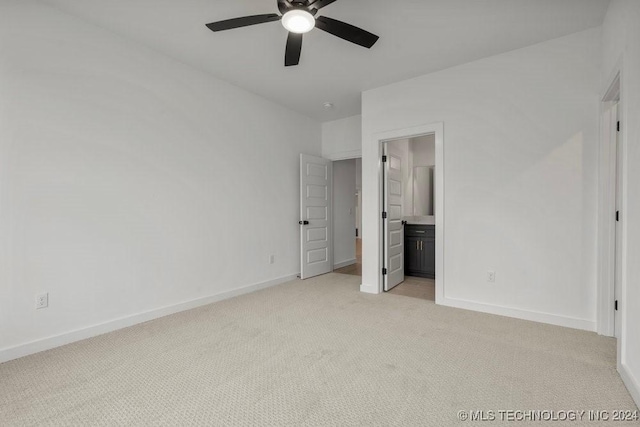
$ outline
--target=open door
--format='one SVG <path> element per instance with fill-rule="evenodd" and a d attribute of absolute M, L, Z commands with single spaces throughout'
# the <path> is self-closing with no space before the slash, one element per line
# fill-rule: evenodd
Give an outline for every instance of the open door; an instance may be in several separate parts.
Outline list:
<path fill-rule="evenodd" d="M 384 290 L 389 291 L 404 281 L 404 234 L 402 217 L 403 213 L 403 172 L 402 168 L 407 154 L 391 143 L 385 143 L 384 179 L 384 212 L 383 217 L 385 234 L 384 239 Z"/>
<path fill-rule="evenodd" d="M 301 240 L 301 279 L 305 279 L 331 272 L 333 268 L 332 241 L 332 161 L 323 158 L 301 154 L 300 159 L 300 218 Z"/>

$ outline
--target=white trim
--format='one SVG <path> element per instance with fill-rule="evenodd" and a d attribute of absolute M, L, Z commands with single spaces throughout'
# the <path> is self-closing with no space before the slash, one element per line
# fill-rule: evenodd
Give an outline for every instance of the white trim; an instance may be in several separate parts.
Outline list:
<path fill-rule="evenodd" d="M 435 134 L 436 159 L 435 193 L 436 239 L 436 304 L 444 295 L 444 194 L 444 123 L 439 122 L 417 126 L 381 132 L 373 135 L 378 149 L 378 213 L 384 210 L 382 193 L 383 189 L 383 165 L 381 161 L 383 146 L 385 142 L 401 139 L 412 138 L 425 135 Z M 383 220 L 379 215 L 379 237 L 378 280 L 376 292 L 371 292 L 377 285 L 362 285 L 361 292 L 378 293 L 383 293 L 384 280 L 382 274 L 382 267 L 384 263 L 383 239 Z"/>
<path fill-rule="evenodd" d="M 622 86 L 622 60 L 619 60 L 611 76 L 610 83 L 604 92 L 601 99 L 600 124 L 599 165 L 598 228 L 597 290 L 598 294 L 597 305 L 597 332 L 602 335 L 609 336 L 615 336 L 615 319 L 614 302 L 615 298 L 616 238 L 616 226 L 614 218 L 616 207 L 617 168 L 622 168 L 624 174 L 625 144 L 623 133 L 620 134 L 619 148 L 623 150 L 623 165 L 617 165 L 618 156 L 615 148 L 617 133 L 615 128 L 617 119 L 612 115 L 617 111 L 622 120 L 622 101 L 620 97 Z M 623 269 L 621 279 L 624 287 L 624 270 L 626 249 L 625 244 L 624 221 L 623 223 L 622 244 L 623 249 L 622 258 Z M 623 185 L 621 214 L 625 216 L 625 200 L 624 189 L 627 185 Z M 617 110 L 612 107 L 617 103 Z"/>
<path fill-rule="evenodd" d="M 626 365 L 622 364 L 618 367 L 618 371 L 627 389 L 638 407 L 640 408 L 640 381 L 636 378 L 633 375 Z"/>
<path fill-rule="evenodd" d="M 15 359 L 47 350 L 121 329 L 169 315 L 217 302 L 291 281 L 296 279 L 299 274 L 295 273 L 271 280 L 200 298 L 128 316 L 53 336 L 12 347 L 0 349 L 0 364 Z"/>
<path fill-rule="evenodd" d="M 445 251 L 444 244 L 445 210 L 445 192 L 444 167 L 445 163 L 444 148 L 444 123 L 436 124 L 435 141 L 435 198 L 436 240 L 436 278 L 435 299 L 436 304 L 445 299 L 445 280 L 444 257 Z"/>
<path fill-rule="evenodd" d="M 323 157 L 329 160 L 336 161 L 354 159 L 358 158 L 362 158 L 362 149 L 357 150 L 345 151 L 337 153 L 323 154 Z"/>
<path fill-rule="evenodd" d="M 532 311 L 508 307 L 489 304 L 479 303 L 467 300 L 449 298 L 443 297 L 438 303 L 439 305 L 469 310 L 531 321 L 593 332 L 596 330 L 596 322 L 590 320 L 558 315 L 542 312 Z"/>
<path fill-rule="evenodd" d="M 356 258 L 344 261 L 337 263 L 334 264 L 334 270 L 342 268 L 356 264 L 357 260 Z"/>
<path fill-rule="evenodd" d="M 615 226 L 614 217 L 615 213 L 616 175 L 616 163 L 615 130 L 612 118 L 613 106 L 603 104 L 601 118 L 601 128 L 599 189 L 598 230 L 598 304 L 597 329 L 599 334 L 607 336 L 614 336 L 614 312 L 613 307 L 615 271 Z"/>
<path fill-rule="evenodd" d="M 375 286 L 365 284 L 361 284 L 360 287 L 360 291 L 364 293 L 373 294 L 378 294 L 380 293 L 379 289 Z"/>

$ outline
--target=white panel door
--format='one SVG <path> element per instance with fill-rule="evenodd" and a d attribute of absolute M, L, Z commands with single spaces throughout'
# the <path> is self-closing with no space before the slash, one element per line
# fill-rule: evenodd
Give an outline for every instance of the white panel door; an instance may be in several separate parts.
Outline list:
<path fill-rule="evenodd" d="M 323 158 L 302 154 L 300 160 L 301 182 L 300 188 L 301 192 L 300 226 L 301 232 L 301 278 L 305 279 L 331 272 L 333 268 L 332 243 L 332 162 Z"/>
<path fill-rule="evenodd" d="M 383 220 L 385 233 L 384 240 L 384 267 L 387 273 L 384 277 L 384 290 L 388 291 L 404 281 L 404 234 L 402 218 L 403 212 L 403 166 L 406 154 L 391 143 L 386 143 L 385 147 L 386 163 L 384 163 L 385 174 L 384 185 L 384 209 L 387 217 Z"/>

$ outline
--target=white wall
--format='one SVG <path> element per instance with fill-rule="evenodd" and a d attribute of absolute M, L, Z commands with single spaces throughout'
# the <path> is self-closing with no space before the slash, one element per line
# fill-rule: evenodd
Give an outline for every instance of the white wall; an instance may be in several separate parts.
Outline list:
<path fill-rule="evenodd" d="M 128 317 L 181 303 L 221 294 L 251 285 L 288 279 L 299 272 L 299 152 L 321 155 L 321 124 L 235 87 L 36 2 L 27 0 L 5 0 L 0 4 L 0 316 L 0 360 L 89 335 L 81 332 L 42 342 L 46 338 L 113 321 L 120 326 L 154 316 Z M 35 311 L 35 294 L 47 291 L 51 307 Z M 269 265 L 270 254 L 275 255 L 275 264 Z M 90 330 L 109 330 L 110 325 Z"/>
<path fill-rule="evenodd" d="M 414 182 L 414 167 L 428 167 L 436 165 L 435 134 L 427 135 L 409 139 L 410 165 L 409 181 L 411 184 L 410 188 L 411 206 L 410 215 L 405 219 L 410 223 L 435 224 L 435 210 L 433 215 L 415 216 L 415 198 L 413 180 Z"/>
<path fill-rule="evenodd" d="M 601 91 L 602 96 L 617 71 L 621 71 L 622 80 L 621 84 L 622 120 L 621 134 L 627 159 L 624 169 L 624 202 L 622 219 L 626 257 L 624 261 L 623 284 L 623 294 L 620 302 L 623 320 L 619 371 L 637 403 L 640 407 L 640 335 L 637 330 L 640 323 L 640 260 L 640 24 L 640 3 L 636 0 L 612 0 L 603 25 L 603 67 Z"/>
<path fill-rule="evenodd" d="M 379 146 L 375 138 L 376 133 L 440 122 L 444 123 L 445 194 L 444 235 L 444 304 L 594 330 L 596 317 L 596 285 L 595 278 L 598 123 L 601 31 L 594 29 L 366 92 L 363 96 L 363 180 L 364 204 L 363 291 L 377 293 L 380 287 L 379 167 Z M 496 284 L 486 283 L 488 269 L 498 272 Z"/>
<path fill-rule="evenodd" d="M 334 268 L 340 268 L 352 264 L 356 262 L 355 230 L 356 226 L 356 164 L 355 159 L 337 161 L 333 163 L 333 222 Z"/>
<path fill-rule="evenodd" d="M 410 150 L 412 158 L 412 167 L 429 166 L 434 166 L 436 162 L 435 157 L 435 135 L 432 134 L 410 139 Z"/>
<path fill-rule="evenodd" d="M 405 138 L 392 143 L 405 152 L 406 158 L 403 167 L 403 219 L 412 224 L 435 224 L 435 216 L 414 216 L 414 167 L 435 165 L 435 134 L 422 136 L 413 138 Z"/>
<path fill-rule="evenodd" d="M 362 148 L 361 144 L 362 138 L 362 128 L 361 123 L 362 117 L 359 115 L 344 119 L 322 123 L 322 156 L 327 159 L 336 160 L 348 159 L 361 157 L 362 153 Z"/>

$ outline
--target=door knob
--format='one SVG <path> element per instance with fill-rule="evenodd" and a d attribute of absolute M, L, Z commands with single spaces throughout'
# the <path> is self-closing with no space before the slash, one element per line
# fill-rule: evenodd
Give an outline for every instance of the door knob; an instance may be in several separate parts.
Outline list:
<path fill-rule="evenodd" d="M 305 221 L 307 220 L 303 221 L 299 221 L 299 224 L 302 225 L 309 225 L 309 221 Z"/>

